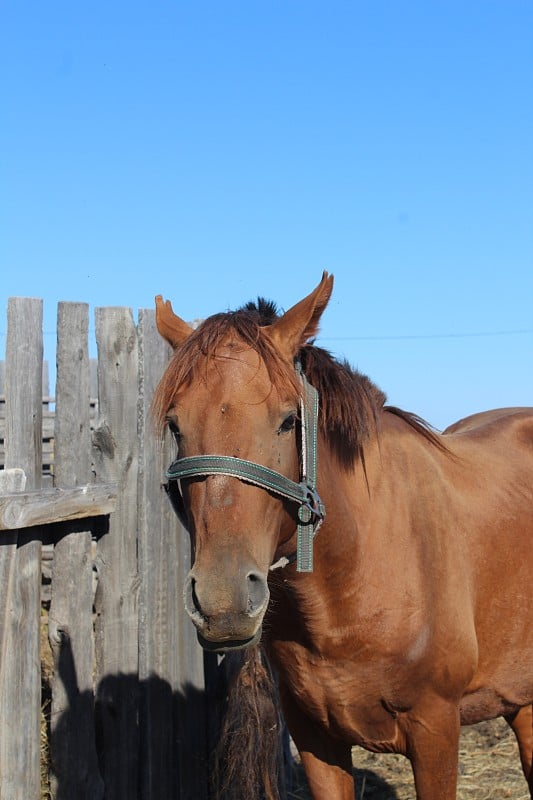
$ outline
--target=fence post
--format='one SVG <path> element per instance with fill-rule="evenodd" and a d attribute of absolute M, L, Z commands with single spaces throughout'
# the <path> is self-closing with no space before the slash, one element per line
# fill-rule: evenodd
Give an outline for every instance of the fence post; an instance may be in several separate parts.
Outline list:
<path fill-rule="evenodd" d="M 139 617 L 139 637 L 141 692 L 142 800 L 207 800 L 208 752 L 203 654 L 192 625 L 186 616 L 183 603 L 183 581 L 190 567 L 188 536 L 173 513 L 163 490 L 164 471 L 173 456 L 174 444 L 167 439 L 163 444 L 154 428 L 150 410 L 153 393 L 167 365 L 171 352 L 157 332 L 154 310 L 139 310 L 140 410 L 139 563 L 141 582 Z"/>
<path fill-rule="evenodd" d="M 39 529 L 29 529 L 24 531 L 4 533 L 0 536 L 0 734 L 0 795 L 3 800 L 37 800 L 40 792 L 40 648 L 39 643 L 40 615 L 41 542 Z M 6 409 L 5 452 L 5 468 L 23 468 L 27 479 L 26 489 L 39 489 L 41 479 L 42 381 L 43 344 L 42 337 L 42 299 L 9 298 L 5 378 Z"/>
<path fill-rule="evenodd" d="M 141 759 L 140 800 L 156 800 L 161 796 L 173 800 L 180 800 L 177 771 L 177 745 L 173 707 L 176 684 L 175 656 L 172 638 L 172 619 L 178 591 L 174 577 L 174 567 L 176 558 L 175 535 L 169 515 L 165 509 L 161 480 L 164 458 L 164 443 L 157 441 L 151 422 L 150 405 L 153 391 L 169 354 L 162 341 L 157 342 L 154 334 L 155 322 L 154 315 L 141 310 L 139 314 L 139 436 L 140 446 L 139 469 L 139 566 L 140 584 L 139 607 L 139 651 Z"/>
<path fill-rule="evenodd" d="M 64 535 L 55 543 L 49 617 L 49 638 L 54 658 L 54 676 L 52 688 L 51 727 L 51 795 L 57 800 L 101 800 L 104 795 L 104 786 L 98 770 L 95 741 L 93 677 L 94 668 L 93 597 L 92 533 L 84 528 L 86 521 L 80 520 L 63 527 Z M 60 303 L 58 307 L 56 402 L 54 441 L 54 471 L 56 488 L 66 489 L 91 483 L 91 449 L 88 341 L 88 305 L 83 303 Z"/>
<path fill-rule="evenodd" d="M 99 540 L 97 558 L 98 584 L 96 599 L 96 639 L 97 723 L 101 749 L 99 753 L 107 800 L 131 800 L 138 796 L 138 594 L 139 582 L 137 570 L 138 394 L 138 356 L 137 333 L 130 310 L 123 308 L 97 308 L 96 313 L 96 335 L 98 350 L 99 419 L 93 436 L 94 469 L 97 482 L 118 482 L 119 492 L 117 507 L 110 520 L 108 532 Z"/>

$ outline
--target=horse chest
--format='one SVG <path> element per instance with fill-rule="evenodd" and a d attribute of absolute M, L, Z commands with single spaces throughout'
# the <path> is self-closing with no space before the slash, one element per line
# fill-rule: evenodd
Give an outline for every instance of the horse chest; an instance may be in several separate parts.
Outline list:
<path fill-rule="evenodd" d="M 358 744 L 374 751 L 402 751 L 402 736 L 393 702 L 387 701 L 387 691 L 383 691 L 384 685 L 383 671 L 374 663 L 368 667 L 350 662 L 331 661 L 295 647 L 290 659 L 283 659 L 284 663 L 278 666 L 281 683 L 303 714 L 329 733 L 352 744 Z"/>

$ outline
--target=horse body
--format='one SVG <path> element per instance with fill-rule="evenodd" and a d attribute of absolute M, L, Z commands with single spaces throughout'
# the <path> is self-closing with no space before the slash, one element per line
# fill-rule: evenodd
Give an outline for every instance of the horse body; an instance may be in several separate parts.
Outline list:
<path fill-rule="evenodd" d="M 214 475 L 187 483 L 182 490 L 194 547 L 194 563 L 186 588 L 186 604 L 203 645 L 216 650 L 251 645 L 261 637 L 277 672 L 285 719 L 303 760 L 313 798 L 353 799 L 351 747 L 355 743 L 372 750 L 403 753 L 412 761 L 418 800 L 452 800 L 456 796 L 459 726 L 502 715 L 513 725 L 532 796 L 533 611 L 531 607 L 533 571 L 533 411 L 525 409 L 494 411 L 463 420 L 438 437 L 410 415 L 384 406 L 379 392 L 328 360 L 322 370 L 308 350 L 310 380 L 322 381 L 324 412 L 318 446 L 318 489 L 328 513 L 314 543 L 314 572 L 302 575 L 293 564 L 270 571 L 269 567 L 295 549 L 295 513 L 291 505 L 261 488 L 228 476 Z M 158 306 L 160 331 L 177 347 L 174 367 L 164 376 L 157 400 L 159 413 L 180 429 L 179 446 L 184 455 L 210 453 L 247 458 L 298 481 L 300 468 L 294 419 L 297 389 L 291 363 L 315 329 L 332 287 L 326 275 L 315 292 L 272 324 L 247 339 L 226 329 L 205 345 L 188 373 L 180 365 L 190 356 L 182 342 L 195 342 L 181 321 Z M 359 426 L 367 431 L 348 450 L 345 420 L 351 393 L 361 393 Z M 344 393 L 334 415 L 327 384 Z M 272 351 L 281 352 L 281 360 L 267 365 Z M 262 336 L 263 351 L 253 343 Z"/>
<path fill-rule="evenodd" d="M 448 434 L 448 453 L 442 453 L 395 417 L 383 422 L 379 446 L 366 455 L 366 474 L 353 475 L 336 484 L 326 500 L 328 518 L 315 543 L 315 570 L 303 587 L 289 577 L 273 578 L 273 619 L 269 625 L 267 641 L 291 707 L 294 737 L 309 737 L 309 718 L 316 724 L 309 749 L 315 748 L 319 733 L 373 750 L 411 754 L 430 730 L 426 747 L 441 759 L 440 739 L 457 744 L 458 727 L 502 715 L 510 717 L 533 698 L 533 629 L 531 625 L 531 528 L 532 487 L 522 458 L 513 456 L 533 434 L 533 415 L 525 411 L 501 416 L 484 427 L 482 418 L 468 433 Z M 432 797 L 454 796 L 453 781 L 447 772 L 443 777 L 449 795 L 437 793 L 437 765 L 433 765 Z M 319 461 L 327 470 L 327 457 Z"/>

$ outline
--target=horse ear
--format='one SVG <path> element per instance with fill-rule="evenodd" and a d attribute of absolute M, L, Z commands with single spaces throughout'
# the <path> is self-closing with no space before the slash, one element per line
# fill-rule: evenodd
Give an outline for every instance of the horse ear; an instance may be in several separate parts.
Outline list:
<path fill-rule="evenodd" d="M 299 351 L 309 339 L 317 334 L 320 318 L 330 298 L 333 287 L 333 276 L 324 271 L 320 283 L 313 292 L 287 311 L 282 317 L 266 329 L 278 348 L 289 360 L 293 360 Z"/>
<path fill-rule="evenodd" d="M 181 318 L 174 314 L 170 300 L 164 301 L 161 295 L 155 296 L 156 310 L 156 323 L 159 334 L 175 349 L 183 343 L 194 330 Z"/>

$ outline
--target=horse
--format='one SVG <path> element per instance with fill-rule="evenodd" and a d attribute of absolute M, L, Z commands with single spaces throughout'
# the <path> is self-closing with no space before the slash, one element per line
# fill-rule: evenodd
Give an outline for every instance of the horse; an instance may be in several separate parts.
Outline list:
<path fill-rule="evenodd" d="M 533 408 L 500 409 L 471 416 L 439 433 L 417 416 L 387 404 L 385 395 L 371 380 L 312 343 L 333 288 L 333 277 L 325 272 L 315 290 L 283 314 L 262 298 L 237 311 L 213 315 L 193 331 L 159 295 L 156 299 L 156 327 L 175 351 L 154 394 L 154 415 L 161 430 L 167 425 L 177 442 L 178 456 L 168 471 L 168 492 L 192 539 L 192 567 L 185 584 L 185 606 L 205 650 L 242 654 L 243 676 L 237 691 L 250 692 L 266 679 L 258 648 L 265 652 L 274 669 L 284 719 L 300 755 L 313 799 L 350 800 L 354 797 L 352 746 L 404 754 L 411 762 L 418 800 L 456 799 L 460 727 L 503 715 L 515 733 L 529 792 L 533 798 Z M 243 777 L 243 797 L 277 797 L 269 766 L 263 774 L 267 787 L 251 789 Z M 250 741 L 253 761 L 261 761 L 258 734 L 244 734 L 236 751 Z"/>

